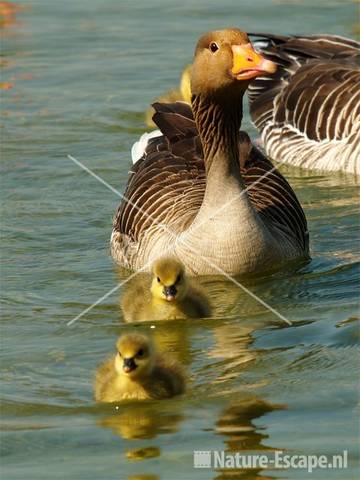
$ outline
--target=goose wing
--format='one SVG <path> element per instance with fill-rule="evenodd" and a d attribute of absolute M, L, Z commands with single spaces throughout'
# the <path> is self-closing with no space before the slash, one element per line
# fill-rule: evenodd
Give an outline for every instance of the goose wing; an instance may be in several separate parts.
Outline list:
<path fill-rule="evenodd" d="M 258 77 L 251 83 L 249 90 L 250 110 L 253 122 L 262 131 L 269 122 L 277 127 L 285 125 L 307 137 L 307 139 L 318 141 L 325 140 L 339 140 L 350 135 L 351 123 L 359 116 L 360 110 L 360 48 L 360 43 L 343 37 L 330 35 L 298 36 L 284 36 L 268 34 L 250 34 L 262 39 L 255 41 L 255 46 L 278 65 L 277 73 L 270 77 Z"/>
<path fill-rule="evenodd" d="M 202 203 L 206 184 L 203 152 L 191 109 L 188 105 L 182 102 L 178 102 L 171 104 L 154 103 L 154 121 L 163 134 L 159 137 L 150 139 L 140 160 L 133 166 L 125 193 L 126 200 L 122 201 L 114 220 L 114 230 L 130 237 L 131 241 L 137 242 L 145 230 L 157 223 L 164 224 L 175 233 L 185 230 L 193 221 Z M 308 236 L 305 216 L 293 190 L 285 179 L 266 157 L 253 145 L 245 132 L 241 132 L 239 149 L 243 166 L 241 172 L 247 188 L 247 193 L 253 205 L 265 221 L 299 243 L 300 248 L 307 250 Z"/>
<path fill-rule="evenodd" d="M 126 236 L 128 241 L 135 243 L 139 241 L 143 233 L 151 228 L 160 228 L 159 223 L 176 234 L 183 231 L 191 224 L 201 205 L 205 189 L 205 175 L 204 164 L 193 120 L 190 121 L 191 109 L 183 101 L 173 104 L 154 103 L 155 113 L 153 119 L 161 130 L 161 136 L 150 139 L 144 149 L 142 156 L 132 167 L 123 199 L 115 216 L 113 224 L 114 231 Z"/>
<path fill-rule="evenodd" d="M 249 137 L 245 134 L 251 146 L 244 167 L 241 171 L 247 189 L 247 193 L 253 205 L 263 219 L 265 223 L 278 230 L 292 242 L 297 243 L 298 248 L 303 251 L 308 251 L 309 243 L 309 236 L 306 218 L 302 208 L 293 190 L 290 185 L 280 172 L 276 169 L 267 157 L 255 146 L 250 141 Z M 241 132 L 243 137 L 245 132 Z"/>

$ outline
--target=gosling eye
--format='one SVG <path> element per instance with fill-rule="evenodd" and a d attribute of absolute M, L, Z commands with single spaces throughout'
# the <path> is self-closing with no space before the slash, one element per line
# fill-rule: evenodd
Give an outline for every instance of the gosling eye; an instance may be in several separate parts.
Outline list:
<path fill-rule="evenodd" d="M 179 274 L 176 279 L 176 283 L 179 283 L 181 280 L 182 279 L 181 274 Z"/>
<path fill-rule="evenodd" d="M 214 53 L 219 50 L 219 47 L 217 43 L 215 42 L 211 42 L 209 46 L 210 51 L 213 53 Z"/>
<path fill-rule="evenodd" d="M 119 357 L 122 357 L 121 352 L 119 350 L 118 353 Z"/>
<path fill-rule="evenodd" d="M 142 349 L 140 349 L 137 354 L 138 357 L 142 357 L 144 354 L 144 350 Z"/>
<path fill-rule="evenodd" d="M 159 283 L 161 282 L 160 277 L 157 277 L 158 284 Z"/>

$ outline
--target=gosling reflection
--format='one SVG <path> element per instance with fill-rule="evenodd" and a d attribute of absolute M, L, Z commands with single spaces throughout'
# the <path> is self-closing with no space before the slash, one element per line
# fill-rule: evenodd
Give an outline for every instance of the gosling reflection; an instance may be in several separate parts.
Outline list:
<path fill-rule="evenodd" d="M 224 441 L 227 447 L 226 450 L 228 453 L 233 452 L 247 453 L 259 451 L 273 451 L 276 449 L 263 443 L 269 438 L 263 423 L 260 428 L 254 424 L 254 420 L 258 419 L 273 411 L 286 408 L 285 406 L 273 404 L 256 397 L 245 397 L 231 405 L 222 411 L 216 424 L 215 432 L 219 435 L 224 436 Z M 241 480 L 248 479 L 248 480 L 277 478 L 273 476 L 269 477 L 261 474 L 262 470 L 260 469 L 238 469 L 222 470 L 213 480 L 223 480 L 228 478 Z"/>
<path fill-rule="evenodd" d="M 126 458 L 130 460 L 143 460 L 145 459 L 159 457 L 161 453 L 160 448 L 153 446 L 147 446 L 149 447 L 138 448 L 127 450 L 126 454 Z"/>
<path fill-rule="evenodd" d="M 163 434 L 171 434 L 178 431 L 183 417 L 180 407 L 177 403 L 161 404 L 161 409 L 159 403 L 152 402 L 150 403 L 131 403 L 123 404 L 116 414 L 105 417 L 98 422 L 99 426 L 111 429 L 112 432 L 125 440 L 151 440 Z M 129 461 L 139 461 L 161 456 L 161 451 L 159 447 L 155 445 L 148 445 L 140 448 L 127 449 L 125 455 Z M 138 474 L 128 477 L 128 480 L 159 480 L 159 476 L 148 474 Z"/>
<path fill-rule="evenodd" d="M 182 421 L 183 417 L 177 404 L 168 405 L 166 410 L 162 405 L 161 410 L 157 404 L 130 404 L 123 405 L 117 413 L 106 417 L 99 421 L 99 425 L 103 427 L 109 428 L 117 435 L 126 440 L 149 439 L 155 438 L 159 435 L 164 434 L 174 433 L 178 431 L 180 422 Z"/>

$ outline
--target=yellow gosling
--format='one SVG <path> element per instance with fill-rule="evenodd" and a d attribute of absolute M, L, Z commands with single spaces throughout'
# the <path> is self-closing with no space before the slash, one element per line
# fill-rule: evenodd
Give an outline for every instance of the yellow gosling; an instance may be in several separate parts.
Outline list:
<path fill-rule="evenodd" d="M 190 83 L 191 73 L 191 65 L 187 65 L 182 72 L 179 85 L 177 89 L 173 89 L 168 91 L 154 100 L 155 102 L 168 103 L 172 103 L 178 101 L 182 101 L 191 104 L 191 87 Z M 153 107 L 149 107 L 146 113 L 146 125 L 152 128 L 157 128 L 155 124 L 152 119 L 152 117 L 155 112 Z"/>
<path fill-rule="evenodd" d="M 102 364 L 97 371 L 95 381 L 95 401 L 111 403 L 126 400 L 139 400 L 168 398 L 183 393 L 185 386 L 185 379 L 179 364 L 163 355 L 156 354 L 151 340 L 143 335 L 135 333 L 122 335 L 117 342 L 117 354 Z"/>
<path fill-rule="evenodd" d="M 124 314 L 125 321 L 130 321 L 168 320 L 186 318 L 196 318 L 209 316 L 211 311 L 209 302 L 204 292 L 199 288 L 194 286 L 186 276 L 183 264 L 175 258 L 169 257 L 164 257 L 154 262 L 152 269 L 152 280 L 147 277 L 138 277 L 135 281 L 124 293 L 121 306 Z"/>

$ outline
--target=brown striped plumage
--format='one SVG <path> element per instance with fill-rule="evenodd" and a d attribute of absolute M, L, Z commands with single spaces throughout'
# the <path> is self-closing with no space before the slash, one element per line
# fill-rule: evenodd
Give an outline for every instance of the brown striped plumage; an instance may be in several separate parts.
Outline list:
<path fill-rule="evenodd" d="M 149 214 L 176 234 L 180 234 L 191 225 L 202 203 L 206 184 L 205 169 L 202 148 L 190 106 L 182 102 L 171 104 L 154 103 L 155 114 L 153 119 L 164 135 L 150 140 L 143 157 L 133 166 L 124 196 L 132 202 L 123 201 L 119 207 L 114 220 L 114 233 L 123 244 L 124 252 L 121 263 L 129 267 L 133 266 L 138 244 L 145 232 L 162 230 L 148 216 Z M 244 165 L 241 171 L 252 204 L 262 217 L 298 245 L 299 250 L 308 252 L 308 235 L 306 218 L 294 192 L 288 182 L 263 154 L 253 145 L 245 132 L 241 132 L 239 149 Z M 141 205 L 142 212 L 137 209 Z"/>
<path fill-rule="evenodd" d="M 278 71 L 270 77 L 258 77 L 249 85 L 250 112 L 254 123 L 261 132 L 266 153 L 275 160 L 306 168 L 311 168 L 360 174 L 360 43 L 349 39 L 328 35 L 320 35 L 299 37 L 281 36 L 266 34 L 253 34 L 263 39 L 255 42 L 255 46 L 267 57 L 278 64 Z"/>

